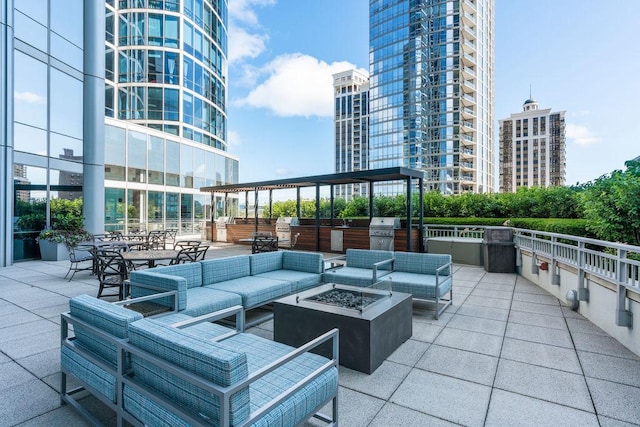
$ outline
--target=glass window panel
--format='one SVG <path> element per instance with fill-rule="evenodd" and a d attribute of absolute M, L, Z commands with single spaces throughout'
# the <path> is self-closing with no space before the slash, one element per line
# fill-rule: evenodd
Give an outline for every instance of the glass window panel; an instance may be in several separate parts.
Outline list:
<path fill-rule="evenodd" d="M 179 22 L 178 17 L 174 16 L 165 15 L 164 26 L 164 46 L 166 47 L 179 48 Z"/>
<path fill-rule="evenodd" d="M 149 164 L 148 168 L 149 182 L 151 184 L 164 184 L 164 139 L 153 136 L 150 136 L 148 155 L 148 160 Z"/>
<path fill-rule="evenodd" d="M 166 140 L 166 185 L 179 186 L 180 184 L 180 144 L 172 141 Z"/>
<path fill-rule="evenodd" d="M 206 179 L 205 186 L 211 186 L 215 185 L 215 157 L 213 152 L 207 151 L 205 153 L 205 177 Z"/>
<path fill-rule="evenodd" d="M 84 9 L 82 0 L 55 0 L 55 6 L 50 9 L 51 29 L 72 43 L 79 47 L 83 47 L 84 26 L 83 28 Z"/>
<path fill-rule="evenodd" d="M 163 92 L 162 88 L 150 87 L 148 89 L 148 116 L 149 120 L 162 120 L 163 116 L 163 101 L 162 96 Z"/>
<path fill-rule="evenodd" d="M 193 54 L 193 26 L 185 21 L 183 25 L 183 47 L 184 51 L 190 54 Z"/>
<path fill-rule="evenodd" d="M 205 151 L 197 148 L 194 148 L 194 188 L 200 188 L 205 186 L 206 184 L 205 178 L 206 174 L 205 161 Z"/>
<path fill-rule="evenodd" d="M 216 184 L 214 185 L 221 185 L 226 184 L 225 165 L 225 157 L 218 154 L 215 154 L 216 160 L 216 168 L 215 172 L 216 180 Z"/>
<path fill-rule="evenodd" d="M 146 218 L 147 214 L 146 203 L 146 190 L 139 190 L 129 189 L 127 192 L 127 224 L 130 229 L 141 229 L 146 228 Z"/>
<path fill-rule="evenodd" d="M 193 124 L 193 96 L 186 92 L 183 95 L 183 121 L 188 124 Z"/>
<path fill-rule="evenodd" d="M 166 210 L 167 228 L 178 228 L 178 223 L 179 201 L 179 193 L 166 193 Z"/>
<path fill-rule="evenodd" d="M 179 91 L 175 89 L 164 89 L 164 120 L 179 121 Z"/>
<path fill-rule="evenodd" d="M 46 156 L 47 154 L 47 131 L 29 126 L 23 125 L 19 123 L 14 123 L 14 150 Z"/>
<path fill-rule="evenodd" d="M 189 89 L 193 90 L 194 71 L 194 67 L 193 60 L 185 56 L 183 62 L 184 62 L 183 69 L 183 73 L 184 85 Z"/>
<path fill-rule="evenodd" d="M 174 52 L 165 52 L 165 65 L 164 69 L 165 75 L 165 83 L 172 84 L 179 84 L 179 55 Z"/>
<path fill-rule="evenodd" d="M 147 135 L 139 132 L 129 131 L 128 134 L 128 182 L 145 182 L 146 166 L 147 140 Z"/>
<path fill-rule="evenodd" d="M 164 193 L 160 192 L 148 191 L 148 220 L 150 224 L 163 224 Z"/>
<path fill-rule="evenodd" d="M 183 234 L 191 234 L 193 231 L 193 194 L 181 194 L 180 212 L 181 228 Z"/>
<path fill-rule="evenodd" d="M 80 71 L 83 71 L 83 52 L 81 48 L 71 43 L 57 34 L 52 32 L 50 39 L 50 51 L 52 56 Z"/>
<path fill-rule="evenodd" d="M 124 230 L 124 215 L 125 211 L 124 196 L 124 189 L 110 188 L 105 188 L 105 230 Z"/>
<path fill-rule="evenodd" d="M 105 127 L 105 178 L 114 180 L 123 181 L 125 180 L 125 141 L 125 129 L 107 125 Z"/>
<path fill-rule="evenodd" d="M 15 121 L 27 124 L 44 129 L 47 129 L 47 65 L 18 51 L 14 51 L 14 64 L 15 68 L 14 79 L 14 117 Z"/>
<path fill-rule="evenodd" d="M 51 123 L 50 127 L 52 131 L 77 138 L 82 140 L 83 134 L 83 85 L 81 81 L 74 78 L 67 74 L 52 68 L 51 71 L 51 86 L 50 113 Z"/>
<path fill-rule="evenodd" d="M 194 218 L 196 221 L 196 225 L 198 228 L 203 225 L 202 222 L 207 218 L 205 210 L 205 207 L 207 203 L 208 196 L 204 194 L 195 194 L 194 197 Z"/>
<path fill-rule="evenodd" d="M 18 11 L 16 11 L 14 15 L 14 21 L 15 37 L 32 46 L 44 52 L 47 52 L 47 36 L 48 32 L 46 27 Z"/>
<path fill-rule="evenodd" d="M 148 44 L 154 46 L 161 46 L 163 43 L 163 15 L 159 14 L 148 14 Z"/>
<path fill-rule="evenodd" d="M 194 167 L 193 166 L 193 147 L 183 144 L 180 148 L 180 164 L 181 186 L 187 188 L 193 188 Z"/>
<path fill-rule="evenodd" d="M 108 8 L 105 8 L 105 18 L 106 16 L 105 25 L 105 38 L 106 42 L 113 44 L 115 43 L 115 21 L 114 12 Z"/>
<path fill-rule="evenodd" d="M 202 52 L 202 46 L 203 38 L 201 33 L 199 30 L 195 30 L 194 33 L 194 39 L 193 43 L 194 47 L 194 53 L 196 58 L 200 60 L 202 60 L 203 57 Z"/>
<path fill-rule="evenodd" d="M 105 46 L 105 79 L 115 82 L 115 57 L 113 49 Z"/>
<path fill-rule="evenodd" d="M 151 83 L 156 83 L 163 81 L 164 68 L 163 53 L 164 52 L 160 51 L 148 50 L 148 65 L 147 80 Z"/>
<path fill-rule="evenodd" d="M 82 140 L 58 134 L 52 132 L 50 135 L 50 156 L 53 157 L 78 162 L 82 162 L 83 158 L 83 145 Z"/>
<path fill-rule="evenodd" d="M 14 3 L 14 8 L 24 13 L 24 15 L 31 17 L 34 20 L 45 26 L 47 25 L 48 15 L 48 2 L 44 2 L 41 0 L 20 0 L 15 2 Z"/>
<path fill-rule="evenodd" d="M 50 196 L 51 200 L 56 198 L 68 200 L 74 200 L 82 198 L 82 190 L 83 178 L 82 169 L 73 171 L 69 170 L 62 170 L 50 169 L 49 173 L 50 175 L 50 183 L 51 189 Z M 56 186 L 70 186 L 62 190 Z"/>

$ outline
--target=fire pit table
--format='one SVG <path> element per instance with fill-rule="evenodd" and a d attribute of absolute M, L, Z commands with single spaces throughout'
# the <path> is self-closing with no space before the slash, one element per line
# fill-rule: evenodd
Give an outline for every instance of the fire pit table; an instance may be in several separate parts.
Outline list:
<path fill-rule="evenodd" d="M 369 374 L 375 371 L 390 354 L 412 335 L 412 295 L 383 289 L 364 288 L 335 284 L 325 284 L 315 288 L 277 300 L 273 304 L 274 326 L 274 340 L 289 345 L 298 346 L 334 328 L 339 328 L 339 356 L 340 364 L 348 368 Z M 320 346 L 317 352 L 325 356 L 331 355 L 328 346 Z"/>

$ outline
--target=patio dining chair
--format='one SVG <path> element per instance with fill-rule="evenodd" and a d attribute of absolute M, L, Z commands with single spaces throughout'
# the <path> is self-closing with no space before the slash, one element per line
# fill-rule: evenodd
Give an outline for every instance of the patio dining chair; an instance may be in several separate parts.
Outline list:
<path fill-rule="evenodd" d="M 90 251 L 88 247 L 80 246 L 82 247 L 74 247 L 68 244 L 66 246 L 69 254 L 70 266 L 68 271 L 64 276 L 66 279 L 70 272 L 72 273 L 68 280 L 71 281 L 77 271 L 93 271 L 93 262 L 94 258 Z"/>
<path fill-rule="evenodd" d="M 165 249 L 166 236 L 164 231 L 156 230 L 149 232 L 147 236 L 147 249 L 156 250 L 161 250 Z"/>
<path fill-rule="evenodd" d="M 185 248 L 195 247 L 200 246 L 202 242 L 198 240 L 182 240 L 180 241 L 176 241 L 174 244 L 174 250 L 178 250 L 178 251 Z"/>
<path fill-rule="evenodd" d="M 265 252 L 278 251 L 278 237 L 274 237 L 254 236 L 252 243 L 252 254 Z"/>
<path fill-rule="evenodd" d="M 209 247 L 208 245 L 200 245 L 198 246 L 186 247 L 180 250 L 177 256 L 170 263 L 170 265 L 185 263 L 195 262 L 200 261 L 205 259 L 206 253 Z"/>
<path fill-rule="evenodd" d="M 98 262 L 98 272 L 97 274 L 99 282 L 98 298 L 113 296 L 118 296 L 119 301 L 123 299 L 123 287 L 124 281 L 128 279 L 128 264 L 119 251 L 111 249 L 104 249 L 100 248 L 95 251 Z M 117 288 L 117 293 L 110 293 L 104 294 L 105 289 Z"/>

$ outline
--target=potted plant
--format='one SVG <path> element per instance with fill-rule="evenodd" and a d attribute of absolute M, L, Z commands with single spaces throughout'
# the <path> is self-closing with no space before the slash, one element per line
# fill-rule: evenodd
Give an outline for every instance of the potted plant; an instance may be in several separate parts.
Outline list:
<path fill-rule="evenodd" d="M 55 261 L 68 259 L 68 253 L 67 246 L 76 247 L 79 243 L 92 240 L 94 236 L 83 228 L 83 218 L 80 213 L 82 209 L 66 209 L 56 206 L 59 213 L 54 214 L 53 199 L 52 201 L 52 213 L 51 228 L 41 231 L 38 237 L 42 260 L 46 260 Z M 69 203 L 73 204 L 75 201 L 64 201 L 59 203 Z"/>

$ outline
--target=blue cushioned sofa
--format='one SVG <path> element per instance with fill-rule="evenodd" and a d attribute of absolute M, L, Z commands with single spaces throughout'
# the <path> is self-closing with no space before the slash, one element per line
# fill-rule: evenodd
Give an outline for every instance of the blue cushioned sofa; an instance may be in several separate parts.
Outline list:
<path fill-rule="evenodd" d="M 381 250 L 347 249 L 345 255 L 325 260 L 331 264 L 344 260 L 347 262 L 337 267 L 332 267 L 326 270 L 323 275 L 323 283 L 337 283 L 355 286 L 370 286 L 391 272 L 394 252 Z"/>
<path fill-rule="evenodd" d="M 198 316 L 236 305 L 242 305 L 246 311 L 271 302 L 281 297 L 317 286 L 321 283 L 324 263 L 322 254 L 318 253 L 295 251 L 278 251 L 228 257 L 131 272 L 128 287 L 133 298 L 152 294 L 156 292 L 177 291 L 177 310 L 191 316 Z M 167 305 L 171 302 L 166 300 Z"/>
<path fill-rule="evenodd" d="M 70 311 L 62 315 L 61 371 L 61 401 L 72 406 L 94 424 L 100 424 L 75 397 L 78 392 L 88 391 L 114 411 L 119 425 L 124 421 L 136 425 L 295 426 L 314 416 L 330 425 L 337 425 L 338 357 L 337 330 L 331 331 L 297 349 L 250 334 L 244 333 L 210 322 L 233 315 L 241 315 L 243 307 L 237 306 L 204 316 L 192 317 L 179 312 L 148 318 L 124 307 L 83 295 L 70 300 Z M 333 357 L 329 359 L 309 352 L 312 348 L 329 341 L 333 349 Z M 81 386 L 70 391 L 66 383 L 70 375 Z M 332 401 L 330 416 L 319 414 L 319 409 Z"/>

